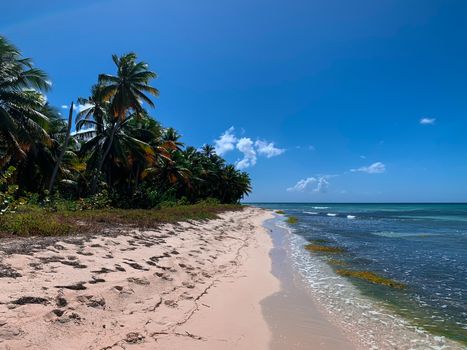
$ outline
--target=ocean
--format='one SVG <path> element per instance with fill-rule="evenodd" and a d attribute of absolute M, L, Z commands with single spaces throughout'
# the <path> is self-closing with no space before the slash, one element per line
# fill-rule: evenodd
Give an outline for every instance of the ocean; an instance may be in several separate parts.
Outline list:
<path fill-rule="evenodd" d="M 281 215 L 268 224 L 289 230 L 290 236 L 286 241 L 291 260 L 301 280 L 329 311 L 349 328 L 356 324 L 368 323 L 363 336 L 378 338 L 381 328 L 387 328 L 391 333 L 385 340 L 387 346 L 397 348 L 449 348 L 444 339 L 450 339 L 467 346 L 467 204 L 312 204 L 254 203 L 255 206 L 284 211 L 286 216 L 295 216 L 299 221 L 295 224 L 287 224 Z M 415 334 L 421 334 L 420 339 L 414 339 L 410 347 L 401 346 L 399 338 L 404 337 L 404 329 L 410 329 Z M 365 272 L 384 279 L 382 283 L 372 283 L 352 273 Z M 308 251 L 303 247 L 311 243 L 315 248 L 326 247 L 337 248 L 336 252 Z"/>

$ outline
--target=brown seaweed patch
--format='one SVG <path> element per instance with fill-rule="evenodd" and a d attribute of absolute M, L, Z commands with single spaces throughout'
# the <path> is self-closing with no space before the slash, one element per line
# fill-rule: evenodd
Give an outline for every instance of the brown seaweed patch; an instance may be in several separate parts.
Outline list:
<path fill-rule="evenodd" d="M 339 269 L 335 272 L 342 276 L 356 278 L 367 281 L 371 283 L 376 284 L 387 286 L 398 289 L 405 289 L 406 285 L 402 283 L 380 276 L 372 272 L 368 271 L 356 271 L 343 269 Z"/>
<path fill-rule="evenodd" d="M 343 253 L 347 251 L 344 249 L 345 248 L 333 246 L 329 246 L 314 244 L 309 244 L 305 246 L 305 248 L 306 250 L 315 252 L 332 253 Z"/>
<path fill-rule="evenodd" d="M 319 244 L 326 244 L 334 242 L 328 239 L 322 238 L 319 239 L 314 239 L 308 240 L 312 243 Z"/>

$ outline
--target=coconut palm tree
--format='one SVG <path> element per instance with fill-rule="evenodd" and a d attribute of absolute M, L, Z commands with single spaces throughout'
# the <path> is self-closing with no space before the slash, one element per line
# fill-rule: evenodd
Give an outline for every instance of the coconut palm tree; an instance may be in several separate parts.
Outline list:
<path fill-rule="evenodd" d="M 144 102 L 154 108 L 154 104 L 146 93 L 148 93 L 153 96 L 158 96 L 159 93 L 157 89 L 149 85 L 149 81 L 157 77 L 156 73 L 148 70 L 148 65 L 143 62 L 136 62 L 137 57 L 133 52 L 119 57 L 114 54 L 112 58 L 117 68 L 117 75 L 99 74 L 99 97 L 102 104 L 106 102 L 109 104 L 108 115 L 112 119 L 106 121 L 111 124 L 111 128 L 107 128 L 110 132 L 103 148 L 97 162 L 96 169 L 97 175 L 100 174 L 103 165 L 106 160 L 113 145 L 115 134 L 121 129 L 123 124 L 129 121 L 128 114 L 133 113 L 137 116 L 141 115 L 143 111 L 142 103 Z M 91 192 L 95 192 L 96 188 L 94 184 Z M 99 122 L 94 118 L 95 123 Z"/>
<path fill-rule="evenodd" d="M 46 144 L 51 142 L 46 130 L 48 123 L 48 118 L 41 111 L 46 102 L 45 98 L 39 91 L 47 91 L 50 86 L 45 73 L 41 70 L 33 67 L 31 59 L 22 57 L 20 51 L 0 35 L 0 137 L 6 150 L 0 161 L 0 165 L 4 165 L 12 159 L 16 161 L 26 158 L 26 153 L 32 142 L 39 139 Z"/>
<path fill-rule="evenodd" d="M 159 96 L 159 91 L 155 88 L 149 85 L 149 81 L 157 77 L 156 73 L 148 70 L 148 65 L 143 62 L 136 62 L 137 57 L 135 53 L 131 53 L 120 56 L 112 55 L 112 59 L 117 68 L 117 75 L 99 74 L 99 84 L 102 85 L 104 100 L 111 102 L 111 111 L 113 116 L 116 120 L 123 121 L 126 117 L 129 110 L 133 110 L 139 114 L 143 112 L 142 101 L 154 108 L 154 104 L 146 92 L 155 97 Z"/>

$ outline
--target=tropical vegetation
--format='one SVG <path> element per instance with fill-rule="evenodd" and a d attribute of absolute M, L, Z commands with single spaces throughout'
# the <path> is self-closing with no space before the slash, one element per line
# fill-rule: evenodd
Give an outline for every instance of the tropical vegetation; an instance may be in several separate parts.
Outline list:
<path fill-rule="evenodd" d="M 20 51 L 0 35 L 0 196 L 2 212 L 13 211 L 22 203 L 34 203 L 40 206 L 57 207 L 58 203 L 66 203 L 67 207 L 77 209 L 108 208 L 157 208 L 179 204 L 194 204 L 204 200 L 213 203 L 237 203 L 252 190 L 248 173 L 240 171 L 216 154 L 214 147 L 206 145 L 199 149 L 184 144 L 179 133 L 175 129 L 162 126 L 150 113 L 149 107 L 154 107 L 153 99 L 159 95 L 159 91 L 151 85 L 156 75 L 145 62 L 140 61 L 134 53 L 111 56 L 116 68 L 114 74 L 100 74 L 87 97 L 78 98 L 75 105 L 71 104 L 66 120 L 57 109 L 49 104 L 45 94 L 52 88 L 46 73 L 33 66 L 31 59 L 23 57 Z"/>

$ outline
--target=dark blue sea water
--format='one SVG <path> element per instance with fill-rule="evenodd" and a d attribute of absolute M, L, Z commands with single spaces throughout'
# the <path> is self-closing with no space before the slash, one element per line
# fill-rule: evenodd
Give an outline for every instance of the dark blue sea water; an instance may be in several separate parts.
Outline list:
<path fill-rule="evenodd" d="M 411 322 L 435 334 L 443 335 L 467 345 L 467 204 L 282 204 L 278 203 L 266 204 L 256 203 L 260 207 L 283 210 L 288 215 L 298 217 L 298 223 L 294 227 L 293 232 L 309 241 L 318 241 L 325 245 L 344 247 L 347 253 L 332 256 L 314 253 L 325 261 L 334 258 L 345 261 L 345 269 L 360 271 L 369 271 L 405 284 L 407 288 L 401 290 L 374 284 L 361 280 L 349 279 L 363 294 L 384 302 L 388 307 Z"/>

